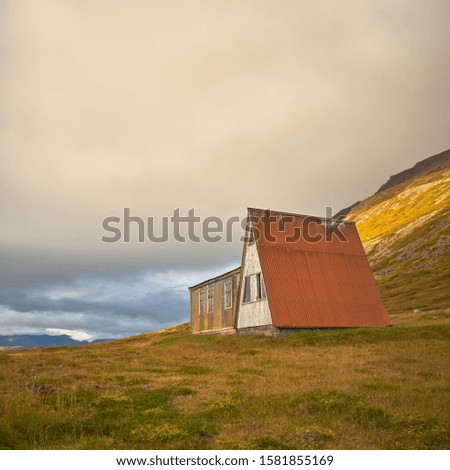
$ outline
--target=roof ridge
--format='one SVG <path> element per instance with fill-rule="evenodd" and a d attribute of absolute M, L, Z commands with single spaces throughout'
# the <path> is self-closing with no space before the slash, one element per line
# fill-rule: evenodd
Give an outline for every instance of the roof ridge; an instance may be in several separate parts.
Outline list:
<path fill-rule="evenodd" d="M 319 219 L 322 221 L 338 220 L 333 217 L 330 218 L 313 215 L 302 214 L 283 211 L 275 210 L 269 208 L 265 209 L 253 208 L 249 207 L 247 208 L 248 212 L 255 211 L 265 212 L 269 211 L 270 213 L 290 216 L 297 217 L 312 218 Z M 339 220 L 339 224 L 340 223 L 355 225 L 355 221 Z"/>

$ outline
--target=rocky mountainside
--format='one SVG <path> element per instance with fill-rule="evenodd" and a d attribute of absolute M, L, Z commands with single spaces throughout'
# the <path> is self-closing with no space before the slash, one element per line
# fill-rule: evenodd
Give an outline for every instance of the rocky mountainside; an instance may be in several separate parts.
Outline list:
<path fill-rule="evenodd" d="M 355 221 L 381 292 L 385 305 L 390 313 L 400 313 L 405 311 L 442 309 L 450 307 L 450 150 L 416 164 L 413 168 L 391 177 L 387 183 L 383 185 L 377 193 L 354 206 L 345 219 Z"/>
<path fill-rule="evenodd" d="M 378 191 L 374 194 L 377 194 L 401 184 L 419 177 L 434 170 L 448 168 L 450 167 L 450 149 L 425 159 L 417 163 L 412 167 L 390 177 L 388 181 L 382 185 Z M 358 201 L 353 204 L 337 212 L 333 217 L 337 219 L 345 218 L 356 206 L 363 201 Z"/>
<path fill-rule="evenodd" d="M 419 162 L 409 169 L 403 171 L 395 175 L 391 176 L 387 182 L 381 186 L 377 193 L 378 193 L 418 177 L 431 171 L 441 168 L 446 168 L 450 167 L 450 149 L 438 154 L 430 157 Z"/>

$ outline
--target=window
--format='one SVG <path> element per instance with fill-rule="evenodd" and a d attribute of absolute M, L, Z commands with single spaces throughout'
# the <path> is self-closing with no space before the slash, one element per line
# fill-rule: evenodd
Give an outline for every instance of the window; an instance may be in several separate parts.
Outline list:
<path fill-rule="evenodd" d="M 211 286 L 207 291 L 207 313 L 212 313 L 213 311 L 213 303 L 214 299 L 213 294 L 213 289 Z"/>
<path fill-rule="evenodd" d="M 224 309 L 228 309 L 232 308 L 232 281 L 226 281 L 224 285 Z"/>
<path fill-rule="evenodd" d="M 203 290 L 201 290 L 199 296 L 199 313 L 200 315 L 204 315 L 205 313 L 205 291 Z"/>
<path fill-rule="evenodd" d="M 244 290 L 244 297 L 243 301 L 244 303 L 252 301 L 251 300 L 251 276 L 247 276 L 245 277 Z"/>
<path fill-rule="evenodd" d="M 267 295 L 263 278 L 261 273 L 257 273 L 245 277 L 244 292 L 244 296 L 243 303 L 255 301 L 264 300 L 267 298 Z"/>
<path fill-rule="evenodd" d="M 256 275 L 255 273 L 256 287 L 256 293 L 255 300 L 261 300 L 261 273 L 257 273 Z"/>
<path fill-rule="evenodd" d="M 262 299 L 266 299 L 267 297 L 266 289 L 264 280 L 261 275 L 260 279 L 261 283 L 261 297 Z"/>

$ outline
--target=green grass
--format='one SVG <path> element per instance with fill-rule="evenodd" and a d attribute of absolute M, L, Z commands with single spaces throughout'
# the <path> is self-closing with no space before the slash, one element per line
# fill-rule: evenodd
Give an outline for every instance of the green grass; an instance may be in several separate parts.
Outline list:
<path fill-rule="evenodd" d="M 328 330 L 290 336 L 280 340 L 264 337 L 222 336 L 191 336 L 184 325 L 171 330 L 91 346 L 0 352 L 0 449 L 190 449 L 443 449 L 448 446 L 449 400 L 448 368 L 450 323 L 449 312 L 442 311 L 421 315 L 395 315 L 392 328 Z"/>

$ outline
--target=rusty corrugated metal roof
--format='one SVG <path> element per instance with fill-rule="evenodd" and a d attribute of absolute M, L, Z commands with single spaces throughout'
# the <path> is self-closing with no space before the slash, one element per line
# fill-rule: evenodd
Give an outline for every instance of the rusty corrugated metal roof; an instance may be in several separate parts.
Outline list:
<path fill-rule="evenodd" d="M 326 219 L 315 217 L 254 209 L 249 209 L 249 216 L 258 218 L 253 225 L 257 235 L 256 242 L 272 316 L 273 325 L 279 327 L 365 327 L 386 326 L 392 324 L 384 307 L 355 225 L 351 223 L 341 224 L 340 228 L 333 233 Z M 300 230 L 300 235 L 293 241 L 287 241 L 295 232 Z M 267 217 L 268 213 L 273 216 L 272 223 Z M 285 218 L 290 217 L 289 223 Z M 270 236 L 268 231 L 270 225 Z"/>

